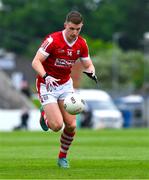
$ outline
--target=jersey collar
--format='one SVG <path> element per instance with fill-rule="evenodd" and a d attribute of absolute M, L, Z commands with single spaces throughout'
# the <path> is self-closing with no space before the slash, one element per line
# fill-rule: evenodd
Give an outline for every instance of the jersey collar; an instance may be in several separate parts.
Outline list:
<path fill-rule="evenodd" d="M 62 33 L 64 40 L 68 46 L 72 47 L 75 43 L 77 41 L 78 37 L 77 36 L 76 40 L 71 43 L 68 42 L 65 35 L 65 30 L 63 30 Z"/>

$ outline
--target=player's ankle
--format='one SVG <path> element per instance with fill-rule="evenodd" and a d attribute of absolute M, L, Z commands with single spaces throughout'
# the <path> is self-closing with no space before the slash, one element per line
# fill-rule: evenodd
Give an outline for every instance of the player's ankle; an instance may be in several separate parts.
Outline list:
<path fill-rule="evenodd" d="M 59 154 L 59 158 L 66 158 L 67 154 L 67 153 L 60 152 Z"/>

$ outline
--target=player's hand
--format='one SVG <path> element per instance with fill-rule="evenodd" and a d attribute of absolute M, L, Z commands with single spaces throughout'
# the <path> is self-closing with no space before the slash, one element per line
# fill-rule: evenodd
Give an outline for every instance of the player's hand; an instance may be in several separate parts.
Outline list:
<path fill-rule="evenodd" d="M 47 90 L 52 89 L 50 88 L 54 89 L 60 85 L 57 83 L 60 79 L 57 79 L 47 74 L 42 78 L 44 78 Z"/>
<path fill-rule="evenodd" d="M 92 72 L 84 71 L 82 72 L 86 74 L 86 75 L 97 83 L 98 82 L 97 75 L 96 77 L 95 72 Z"/>

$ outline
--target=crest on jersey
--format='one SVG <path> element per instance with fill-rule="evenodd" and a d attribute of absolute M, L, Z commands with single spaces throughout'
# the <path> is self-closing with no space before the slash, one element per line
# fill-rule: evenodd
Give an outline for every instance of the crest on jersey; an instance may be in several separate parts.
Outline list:
<path fill-rule="evenodd" d="M 80 55 L 80 50 L 77 50 L 77 55 Z"/>

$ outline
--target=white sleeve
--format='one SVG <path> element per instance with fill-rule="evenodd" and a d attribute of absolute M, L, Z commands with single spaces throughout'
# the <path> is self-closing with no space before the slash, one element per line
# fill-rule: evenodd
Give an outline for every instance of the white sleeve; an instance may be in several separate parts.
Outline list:
<path fill-rule="evenodd" d="M 85 60 L 90 60 L 90 56 L 88 54 L 88 57 L 80 57 L 80 60 L 87 61 Z"/>
<path fill-rule="evenodd" d="M 39 49 L 39 50 L 43 55 L 48 56 L 49 56 L 50 53 L 48 52 L 49 48 L 49 47 L 52 43 L 53 42 L 53 38 L 51 36 L 46 39 L 45 40 L 42 44 L 40 48 Z"/>

